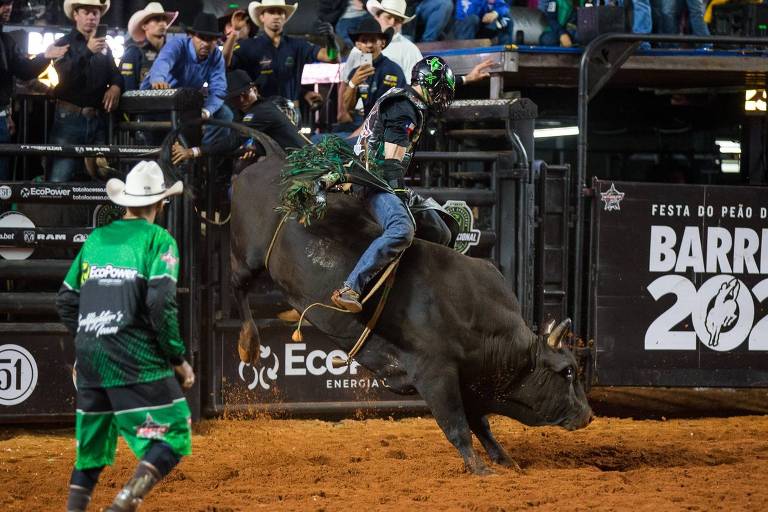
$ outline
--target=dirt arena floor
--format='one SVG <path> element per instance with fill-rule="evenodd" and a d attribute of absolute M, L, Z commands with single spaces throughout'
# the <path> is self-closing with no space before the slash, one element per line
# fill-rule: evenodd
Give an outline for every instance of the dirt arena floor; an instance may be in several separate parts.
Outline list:
<path fill-rule="evenodd" d="M 522 473 L 497 467 L 493 476 L 477 477 L 464 473 L 460 458 L 430 417 L 393 419 L 389 418 L 333 421 L 259 418 L 207 420 L 195 425 L 194 453 L 154 490 L 141 511 L 196 511 L 305 510 L 309 511 L 432 510 L 504 511 L 511 510 L 622 510 L 659 512 L 681 510 L 763 510 L 768 502 L 768 394 L 763 390 L 745 400 L 735 393 L 720 393 L 716 398 L 691 392 L 685 400 L 676 392 L 661 398 L 643 391 L 614 393 L 592 392 L 592 403 L 599 416 L 589 428 L 574 433 L 555 428 L 530 428 L 505 418 L 495 417 L 491 423 L 497 437 L 523 469 Z M 0 511 L 34 511 L 63 510 L 74 450 L 71 428 L 7 427 L 0 429 Z M 122 441 L 115 466 L 105 470 L 90 510 L 103 510 L 132 471 L 135 463 Z"/>

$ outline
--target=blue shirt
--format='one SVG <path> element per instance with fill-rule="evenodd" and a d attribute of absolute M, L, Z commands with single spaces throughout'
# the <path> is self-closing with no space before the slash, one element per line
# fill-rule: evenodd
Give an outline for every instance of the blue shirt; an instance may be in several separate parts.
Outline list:
<path fill-rule="evenodd" d="M 480 19 L 486 14 L 492 11 L 496 11 L 500 17 L 510 16 L 510 9 L 508 4 L 503 0 L 456 0 L 455 19 L 460 20 L 472 15 L 477 15 Z"/>
<path fill-rule="evenodd" d="M 265 97 L 274 96 L 282 96 L 291 100 L 299 100 L 301 91 L 301 78 L 304 65 L 308 63 L 316 62 L 320 47 L 312 44 L 304 40 L 283 35 L 280 39 L 279 47 L 275 47 L 271 39 L 262 32 L 257 37 L 239 41 L 234 48 L 230 67 L 234 70 L 239 69 L 245 70 L 256 84 L 261 95 Z"/>
<path fill-rule="evenodd" d="M 133 40 L 127 45 L 120 64 L 120 70 L 124 83 L 124 90 L 126 91 L 139 89 L 142 81 L 148 74 L 158 55 L 159 51 L 147 40 L 142 43 L 137 43 Z"/>
<path fill-rule="evenodd" d="M 372 63 L 375 69 L 374 74 L 367 78 L 366 81 L 358 85 L 357 90 L 357 97 L 362 99 L 364 108 L 365 115 L 368 115 L 376 102 L 385 92 L 392 88 L 398 87 L 403 88 L 406 84 L 405 76 L 400 66 L 382 54 Z M 348 76 L 352 77 L 358 68 L 354 68 Z"/>
<path fill-rule="evenodd" d="M 141 84 L 141 90 L 151 89 L 151 83 L 166 82 L 173 88 L 184 87 L 196 89 L 201 89 L 204 83 L 208 83 L 208 94 L 204 107 L 212 115 L 220 109 L 224 102 L 227 92 L 227 85 L 225 71 L 225 65 L 222 53 L 218 48 L 214 48 L 211 54 L 203 61 L 198 61 L 196 53 L 191 37 L 170 39 L 162 48 L 148 74 Z"/>

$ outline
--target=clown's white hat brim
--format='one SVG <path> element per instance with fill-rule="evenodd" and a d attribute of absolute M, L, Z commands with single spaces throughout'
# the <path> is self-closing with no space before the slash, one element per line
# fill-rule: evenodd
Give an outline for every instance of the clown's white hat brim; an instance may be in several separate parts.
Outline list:
<path fill-rule="evenodd" d="M 73 13 L 75 6 L 88 6 L 99 7 L 103 16 L 110 8 L 110 0 L 64 0 L 63 8 L 65 16 L 69 19 L 72 20 Z"/>
<path fill-rule="evenodd" d="M 257 26 L 261 27 L 262 25 L 259 19 L 259 15 L 265 10 L 269 8 L 279 8 L 284 10 L 286 14 L 286 22 L 289 20 L 298 8 L 298 3 L 292 4 L 286 4 L 284 0 L 265 0 L 262 2 L 254 1 L 249 3 L 248 8 L 248 12 L 251 19 Z"/>
<path fill-rule="evenodd" d="M 165 188 L 164 176 L 161 169 L 155 161 L 141 161 L 128 174 L 125 182 L 116 178 L 110 179 L 106 185 L 106 192 L 110 200 L 115 204 L 126 207 L 140 207 L 152 205 L 171 196 L 178 195 L 183 192 L 183 183 L 179 181 L 169 188 Z"/>

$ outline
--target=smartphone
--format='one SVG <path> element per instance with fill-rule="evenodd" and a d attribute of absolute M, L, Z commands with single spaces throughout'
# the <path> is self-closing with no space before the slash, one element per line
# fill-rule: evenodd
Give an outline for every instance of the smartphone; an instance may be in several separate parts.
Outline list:
<path fill-rule="evenodd" d="M 99 24 L 96 29 L 96 31 L 94 37 L 98 38 L 102 38 L 106 37 L 107 33 L 107 25 L 105 24 Z"/>
<path fill-rule="evenodd" d="M 372 66 L 372 54 L 368 53 L 363 53 L 362 56 L 361 65 L 368 64 L 368 65 Z"/>

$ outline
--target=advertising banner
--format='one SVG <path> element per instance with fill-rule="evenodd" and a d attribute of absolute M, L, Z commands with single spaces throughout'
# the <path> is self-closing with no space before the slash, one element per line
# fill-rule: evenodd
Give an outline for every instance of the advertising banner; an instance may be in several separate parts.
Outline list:
<path fill-rule="evenodd" d="M 593 205 L 592 284 L 591 305 L 592 331 L 597 349 L 598 384 L 619 385 L 712 386 L 768 386 L 768 205 L 765 188 L 631 183 L 595 180 Z"/>
<path fill-rule="evenodd" d="M 307 410 L 307 405 L 312 404 L 315 411 L 345 408 L 376 408 L 378 404 L 386 403 L 389 408 L 399 408 L 394 402 L 406 401 L 413 405 L 422 403 L 418 395 L 402 396 L 387 390 L 384 382 L 356 362 L 336 369 L 331 363 L 333 356 L 345 358 L 346 354 L 327 337 L 313 327 L 302 327 L 303 341 L 298 343 L 291 340 L 292 326 L 287 324 L 260 328 L 262 343 L 258 365 L 242 364 L 237 354 L 237 335 L 239 327 L 224 331 L 222 338 L 222 377 L 221 402 L 224 407 L 235 407 L 269 405 L 288 410 Z"/>

